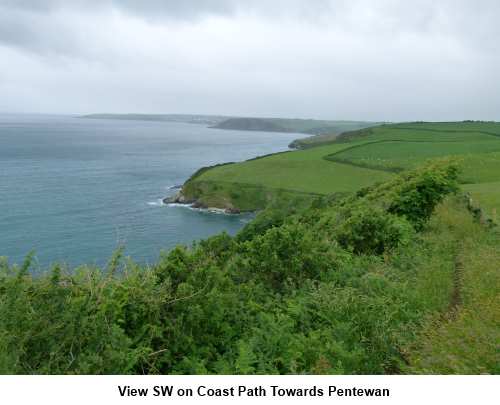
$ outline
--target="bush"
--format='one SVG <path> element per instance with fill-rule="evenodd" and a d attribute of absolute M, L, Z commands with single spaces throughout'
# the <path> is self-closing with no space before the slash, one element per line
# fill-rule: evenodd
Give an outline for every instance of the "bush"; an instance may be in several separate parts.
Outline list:
<path fill-rule="evenodd" d="M 386 212 L 380 209 L 368 208 L 368 209 L 351 213 L 351 216 L 335 231 L 337 239 L 341 246 L 358 254 L 372 254 L 379 255 L 402 244 L 406 244 L 413 235 L 414 231 L 412 225 L 406 220 L 395 215 Z"/>
<path fill-rule="evenodd" d="M 404 176 L 401 180 L 402 186 L 393 200 L 389 208 L 389 212 L 405 217 L 417 228 L 421 229 L 431 216 L 436 206 L 443 200 L 445 196 L 458 190 L 458 166 L 455 164 L 449 164 L 445 165 L 441 164 L 432 164 L 420 171 L 414 172 Z"/>

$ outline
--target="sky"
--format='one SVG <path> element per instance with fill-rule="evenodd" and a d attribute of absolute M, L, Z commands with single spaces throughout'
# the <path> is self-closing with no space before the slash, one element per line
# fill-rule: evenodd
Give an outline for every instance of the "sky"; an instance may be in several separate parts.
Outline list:
<path fill-rule="evenodd" d="M 0 111 L 62 114 L 107 113 L 185 113 L 387 121 L 444 120 L 500 120 L 500 1 L 489 0 L 158 0 L 0 0 Z"/>

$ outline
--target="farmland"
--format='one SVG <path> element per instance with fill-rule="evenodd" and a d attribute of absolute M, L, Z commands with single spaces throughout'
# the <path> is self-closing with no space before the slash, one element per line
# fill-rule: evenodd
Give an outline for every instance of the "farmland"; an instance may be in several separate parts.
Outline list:
<path fill-rule="evenodd" d="M 301 197 L 353 192 L 362 187 L 366 187 L 376 181 L 382 181 L 390 178 L 390 174 L 383 171 L 362 168 L 347 164 L 328 161 L 324 157 L 348 147 L 343 144 L 331 144 L 331 145 L 293 152 L 277 154 L 236 164 L 225 165 L 206 171 L 199 176 L 187 182 L 183 188 L 183 193 L 190 199 L 200 200 L 204 205 L 224 208 L 236 207 L 242 210 L 251 210 L 262 208 L 269 202 L 283 198 L 283 194 Z"/>
<path fill-rule="evenodd" d="M 419 166 L 429 160 L 438 158 L 451 157 L 458 161 L 461 169 L 459 180 L 467 191 L 490 213 L 500 207 L 500 123 L 464 122 L 460 123 L 419 123 L 386 125 L 345 133 L 332 143 L 299 151 L 277 154 L 240 163 L 220 166 L 206 171 L 188 181 L 183 190 L 189 199 L 194 199 L 207 206 L 234 207 L 244 210 L 260 209 L 274 199 L 283 197 L 283 193 L 310 196 L 352 192 L 377 182 L 386 180 L 398 172 Z"/>

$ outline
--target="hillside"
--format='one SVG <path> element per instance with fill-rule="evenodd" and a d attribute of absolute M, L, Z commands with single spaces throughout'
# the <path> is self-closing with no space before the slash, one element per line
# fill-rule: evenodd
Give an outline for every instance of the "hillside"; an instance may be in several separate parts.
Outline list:
<path fill-rule="evenodd" d="M 223 129 L 254 131 L 281 132 L 294 132 L 296 131 L 291 131 L 278 123 L 272 122 L 274 121 L 258 118 L 230 118 L 223 121 L 214 126 L 214 128 Z"/>
<path fill-rule="evenodd" d="M 355 121 L 339 121 L 325 120 L 303 119 L 271 118 L 245 117 L 235 117 L 219 122 L 214 128 L 224 129 L 254 131 L 283 132 L 316 135 L 305 139 L 298 139 L 292 142 L 291 147 L 300 148 L 319 141 L 324 141 L 324 138 L 319 139 L 314 137 L 318 135 L 326 138 L 329 140 L 333 139 L 342 132 L 356 130 L 372 126 L 375 123 Z"/>
<path fill-rule="evenodd" d="M 289 146 L 293 148 L 303 148 L 320 143 L 328 142 L 332 140 L 341 133 L 348 131 L 352 131 L 372 126 L 376 123 L 353 121 L 339 121 L 304 119 L 272 118 L 246 117 L 234 117 L 215 115 L 183 114 L 142 114 L 134 113 L 122 114 L 99 113 L 80 116 L 79 118 L 88 119 L 138 120 L 143 121 L 178 122 L 208 125 L 213 128 L 233 130 L 273 132 L 298 133 L 310 135 L 312 136 L 295 140 Z"/>
<path fill-rule="evenodd" d="M 384 125 L 343 134 L 335 142 L 305 150 L 277 154 L 236 164 L 225 165 L 204 171 L 184 185 L 182 192 L 188 201 L 197 201 L 200 205 L 245 210 L 261 209 L 270 203 L 283 197 L 283 193 L 304 197 L 350 192 L 379 181 L 384 181 L 400 171 L 416 167 L 429 159 L 451 156 L 459 160 L 461 169 L 460 180 L 464 187 L 486 210 L 489 217 L 495 217 L 500 204 L 500 123 L 463 122 L 459 123 L 423 123 Z"/>
<path fill-rule="evenodd" d="M 475 220 L 475 213 L 457 187 L 457 167 L 445 160 L 392 178 L 387 182 L 364 189 L 344 198 L 334 195 L 316 199 L 307 207 L 291 206 L 265 210 L 234 238 L 223 234 L 201 241 L 191 248 L 177 247 L 151 266 L 142 266 L 123 258 L 119 249 L 104 270 L 85 266 L 71 270 L 56 264 L 46 275 L 30 275 L 31 256 L 18 268 L 0 259 L 0 373 L 19 374 L 377 374 L 428 373 L 467 374 L 499 373 L 498 328 L 500 286 L 498 233 Z"/>
<path fill-rule="evenodd" d="M 244 211 L 250 211 L 263 208 L 272 202 L 291 196 L 302 197 L 308 200 L 317 195 L 352 192 L 362 187 L 390 178 L 390 174 L 380 171 L 362 168 L 344 164 L 326 161 L 323 157 L 336 151 L 343 149 L 345 145 L 331 145 L 301 151 L 280 153 L 273 155 L 240 163 L 220 166 L 202 172 L 185 183 L 181 191 L 182 195 L 189 201 L 195 201 L 205 207 L 234 208 Z"/>

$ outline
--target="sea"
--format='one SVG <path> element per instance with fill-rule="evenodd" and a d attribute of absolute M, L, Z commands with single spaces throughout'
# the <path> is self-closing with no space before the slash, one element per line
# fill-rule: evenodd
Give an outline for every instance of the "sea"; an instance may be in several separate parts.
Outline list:
<path fill-rule="evenodd" d="M 239 131 L 214 129 L 201 124 L 109 119 L 86 119 L 75 116 L 0 114 L 0 256 L 6 256 L 10 264 L 21 263 L 30 251 L 34 251 L 33 272 L 46 270 L 54 263 L 64 264 L 72 268 L 85 264 L 104 267 L 117 247 L 123 246 L 125 254 L 135 262 L 148 265 L 157 261 L 161 252 L 167 252 L 179 244 L 190 245 L 195 241 L 221 232 L 236 233 L 252 218 L 251 214 L 229 215 L 198 210 L 185 206 L 163 205 L 162 199 L 177 192 L 176 188 L 200 167 L 231 161 L 241 161 L 261 155 L 286 150 L 289 143 L 300 135 L 279 133 Z"/>

